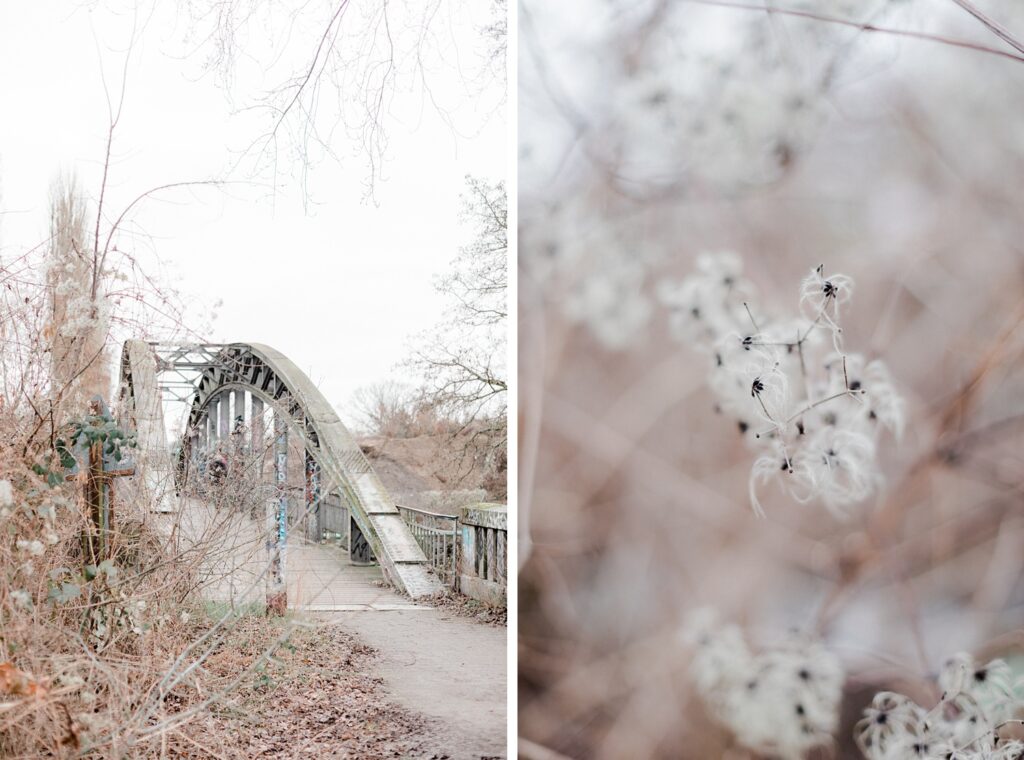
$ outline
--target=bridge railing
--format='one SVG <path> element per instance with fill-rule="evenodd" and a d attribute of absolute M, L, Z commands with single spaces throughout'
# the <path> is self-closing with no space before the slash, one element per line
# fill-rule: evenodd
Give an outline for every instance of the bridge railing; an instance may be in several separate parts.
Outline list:
<path fill-rule="evenodd" d="M 458 566 L 459 530 L 458 517 L 400 505 L 396 505 L 402 517 L 436 573 L 447 586 L 453 587 L 456 581 Z"/>
<path fill-rule="evenodd" d="M 458 587 L 461 593 L 493 605 L 504 606 L 507 602 L 508 538 L 507 509 L 505 505 L 483 503 L 463 508 L 459 520 L 461 527 L 461 545 L 459 550 Z"/>
<path fill-rule="evenodd" d="M 402 517 L 438 575 L 444 583 L 466 595 L 488 603 L 502 606 L 506 604 L 508 563 L 507 508 L 503 505 L 482 503 L 463 508 L 458 517 L 400 505 L 396 505 Z"/>

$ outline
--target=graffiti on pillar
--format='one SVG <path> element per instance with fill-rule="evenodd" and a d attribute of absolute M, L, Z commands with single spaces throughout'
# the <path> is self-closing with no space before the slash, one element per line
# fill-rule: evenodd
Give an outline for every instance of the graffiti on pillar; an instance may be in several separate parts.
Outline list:
<path fill-rule="evenodd" d="M 287 428 L 283 420 L 275 417 L 275 468 L 276 494 L 275 504 L 276 508 L 275 521 L 276 530 L 274 540 L 270 543 L 271 555 L 270 559 L 271 583 L 267 598 L 268 609 L 278 614 L 283 614 L 287 607 L 287 597 L 285 559 L 286 550 L 288 497 L 287 492 L 287 461 L 288 445 Z"/>
<path fill-rule="evenodd" d="M 307 526 L 306 536 L 310 540 L 317 542 L 323 540 L 323 511 L 321 507 L 320 478 L 319 467 L 314 458 L 307 451 L 305 459 L 305 471 L 306 479 L 305 496 L 306 506 L 304 519 Z"/>
<path fill-rule="evenodd" d="M 371 548 L 354 518 L 352 517 L 350 525 L 350 561 L 356 564 L 372 564 L 374 561 L 373 553 Z"/>

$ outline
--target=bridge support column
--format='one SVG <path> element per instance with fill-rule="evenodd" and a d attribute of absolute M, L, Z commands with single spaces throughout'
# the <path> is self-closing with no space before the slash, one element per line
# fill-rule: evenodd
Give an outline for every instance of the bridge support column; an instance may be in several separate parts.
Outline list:
<path fill-rule="evenodd" d="M 207 410 L 206 419 L 208 435 L 208 452 L 211 452 L 216 447 L 218 439 L 218 427 L 217 423 L 218 417 L 218 410 L 220 401 L 219 397 L 215 397 L 208 404 L 206 408 Z"/>
<path fill-rule="evenodd" d="M 287 609 L 287 591 L 285 567 L 288 511 L 287 478 L 288 438 L 286 421 L 275 410 L 274 417 L 275 447 L 275 498 L 271 503 L 274 511 L 272 524 L 273 532 L 272 540 L 267 543 L 270 550 L 269 586 L 267 596 L 267 604 L 268 612 L 283 615 Z"/>
<path fill-rule="evenodd" d="M 201 452 L 205 449 L 206 429 L 205 418 L 201 418 L 188 432 L 186 443 L 187 447 L 187 457 L 179 461 L 177 465 L 179 469 L 177 489 L 181 488 L 195 477 L 198 470 L 197 465 L 201 456 Z"/>
<path fill-rule="evenodd" d="M 230 436 L 232 431 L 229 393 L 225 392 L 220 395 L 218 406 L 219 412 L 219 420 L 218 425 L 219 437 L 221 441 L 225 446 L 225 454 L 228 445 L 231 440 Z"/>
<path fill-rule="evenodd" d="M 258 472 L 262 477 L 265 456 L 264 445 L 264 437 L 265 433 L 264 422 L 264 404 L 262 399 L 251 393 L 251 403 L 250 444 L 251 450 L 257 458 L 258 466 Z"/>
<path fill-rule="evenodd" d="M 232 392 L 233 398 L 233 409 L 232 431 L 233 433 L 236 429 L 240 431 L 244 428 L 246 422 L 245 407 L 245 396 L 246 394 L 244 390 L 237 389 Z M 244 446 L 245 441 L 240 439 L 239 444 Z"/>
<path fill-rule="evenodd" d="M 320 469 L 313 456 L 306 450 L 305 459 L 306 486 L 305 491 L 306 513 L 305 517 L 306 525 L 306 538 L 317 543 L 323 540 L 324 524 L 324 511 L 321 504 L 320 477 Z"/>
<path fill-rule="evenodd" d="M 350 512 L 349 539 L 349 546 L 350 562 L 357 565 L 370 565 L 374 563 L 374 558 L 371 546 L 365 537 L 355 518 Z"/>
<path fill-rule="evenodd" d="M 191 467 L 198 458 L 200 452 L 204 445 L 205 429 L 205 423 L 201 416 L 187 432 L 188 456 L 187 465 Z"/>

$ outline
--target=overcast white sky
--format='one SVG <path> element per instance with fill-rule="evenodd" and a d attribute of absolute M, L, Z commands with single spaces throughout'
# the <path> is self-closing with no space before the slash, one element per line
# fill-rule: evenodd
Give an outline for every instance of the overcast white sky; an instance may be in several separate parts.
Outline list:
<path fill-rule="evenodd" d="M 433 289 L 433 276 L 442 272 L 468 235 L 457 215 L 466 173 L 496 179 L 504 177 L 506 121 L 493 91 L 480 100 L 460 77 L 436 65 L 429 81 L 435 98 L 451 107 L 459 137 L 420 96 L 399 96 L 388 119 L 389 159 L 376 193 L 377 206 L 362 202 L 366 169 L 358 150 L 339 133 L 332 143 L 343 163 L 320 163 L 308 183 L 315 204 L 305 210 L 301 191 L 291 181 L 274 193 L 246 185 L 166 193 L 140 210 L 134 224 L 149 240 L 123 241 L 150 262 L 155 254 L 164 262 L 167 279 L 197 304 L 194 329 L 203 328 L 203 311 L 222 299 L 210 337 L 214 341 L 251 341 L 272 344 L 304 368 L 341 412 L 355 388 L 401 374 L 393 367 L 405 357 L 407 340 L 439 319 L 441 304 Z M 116 97 L 133 14 L 111 11 L 109 3 L 49 2 L 0 5 L 0 210 L 0 256 L 8 258 L 46 238 L 49 185 L 60 172 L 75 172 L 91 199 L 98 194 L 108 119 L 101 69 Z M 224 177 L 236 150 L 257 137 L 260 125 L 251 114 L 231 115 L 271 82 L 249 60 L 239 69 L 230 103 L 213 76 L 202 76 L 202 57 L 182 59 L 185 22 L 174 14 L 176 3 L 165 3 L 158 13 L 148 17 L 132 52 L 123 117 L 116 134 L 108 208 L 114 214 L 143 190 L 170 182 Z M 457 3 L 442 27 L 458 45 L 459 66 L 469 69 L 485 49 L 476 29 L 487 20 L 491 0 Z M 295 164 L 284 145 L 280 179 L 285 182 Z M 297 29 L 292 44 L 305 33 L 315 46 L 315 28 Z"/>

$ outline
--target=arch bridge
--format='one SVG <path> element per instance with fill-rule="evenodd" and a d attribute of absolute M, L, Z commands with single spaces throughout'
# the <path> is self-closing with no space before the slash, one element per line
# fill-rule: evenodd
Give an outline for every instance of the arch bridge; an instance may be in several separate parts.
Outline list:
<path fill-rule="evenodd" d="M 279 586 L 283 584 L 284 551 L 288 538 L 288 505 L 291 497 L 285 486 L 289 470 L 300 466 L 288 458 L 300 447 L 303 454 L 305 521 L 306 537 L 321 541 L 329 526 L 331 514 L 348 513 L 348 548 L 353 562 L 376 559 L 389 583 L 414 599 L 441 591 L 441 585 L 395 504 L 359 446 L 322 393 L 290 359 L 267 345 L 250 343 L 172 345 L 133 340 L 124 343 L 121 365 L 120 409 L 123 423 L 136 431 L 138 443 L 137 469 L 150 499 L 162 512 L 174 510 L 175 491 L 184 488 L 190 474 L 203 466 L 203 455 L 224 446 L 241 444 L 254 451 L 265 444 L 267 419 L 271 419 L 276 508 L 274 544 L 279 553 L 273 569 Z M 168 444 L 163 409 L 164 399 L 177 399 L 190 407 L 185 436 L 173 449 Z"/>

